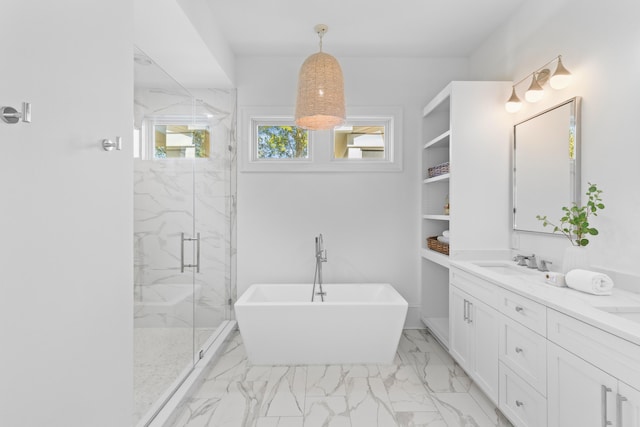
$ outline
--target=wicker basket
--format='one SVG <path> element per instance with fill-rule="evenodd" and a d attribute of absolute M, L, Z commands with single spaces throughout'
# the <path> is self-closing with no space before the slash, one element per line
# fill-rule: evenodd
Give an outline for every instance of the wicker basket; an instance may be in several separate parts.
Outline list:
<path fill-rule="evenodd" d="M 448 255 L 449 255 L 449 244 L 443 243 L 437 240 L 437 236 L 427 237 L 427 247 L 430 249 L 443 254 Z"/>
<path fill-rule="evenodd" d="M 432 178 L 441 175 L 446 174 L 450 172 L 450 164 L 449 162 L 445 162 L 429 168 L 428 167 L 427 174 L 427 178 Z"/>

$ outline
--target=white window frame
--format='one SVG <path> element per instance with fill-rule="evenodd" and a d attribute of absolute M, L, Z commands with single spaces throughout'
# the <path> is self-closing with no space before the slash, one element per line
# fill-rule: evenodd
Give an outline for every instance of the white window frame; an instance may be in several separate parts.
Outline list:
<path fill-rule="evenodd" d="M 347 125 L 370 125 L 385 126 L 385 157 L 381 159 L 339 159 L 334 157 L 334 130 L 309 131 L 308 150 L 309 157 L 305 159 L 257 159 L 257 128 L 261 125 L 290 125 L 294 123 L 293 115 L 294 107 L 245 107 L 240 109 L 240 123 L 238 160 L 239 172 L 402 172 L 402 107 L 347 107 Z"/>
<path fill-rule="evenodd" d="M 163 161 L 175 161 L 194 160 L 198 161 L 210 159 L 210 157 L 204 158 L 155 158 L 155 125 L 200 125 L 209 127 L 210 137 L 210 144 L 213 144 L 210 124 L 205 118 L 195 117 L 191 115 L 162 115 L 160 116 L 149 116 L 144 118 L 140 131 L 141 138 L 140 141 L 140 158 L 144 160 Z M 209 153 L 212 154 L 212 148 L 210 147 Z"/>
<path fill-rule="evenodd" d="M 259 116 L 250 117 L 250 152 L 249 154 L 251 163 L 287 163 L 294 162 L 298 163 L 309 164 L 313 162 L 312 143 L 312 139 L 313 135 L 312 131 L 308 131 L 308 143 L 307 152 L 308 156 L 305 158 L 258 158 L 258 128 L 261 126 L 296 126 L 293 117 L 285 116 L 269 116 L 265 117 Z"/>

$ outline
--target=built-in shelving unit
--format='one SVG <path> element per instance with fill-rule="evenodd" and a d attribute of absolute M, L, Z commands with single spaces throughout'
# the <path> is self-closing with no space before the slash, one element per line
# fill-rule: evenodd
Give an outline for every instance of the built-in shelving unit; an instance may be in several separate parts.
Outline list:
<path fill-rule="evenodd" d="M 450 161 L 451 155 L 450 102 L 451 84 L 424 108 L 423 135 L 424 142 L 422 153 L 422 171 L 425 178 L 422 185 L 422 230 L 423 246 L 421 250 L 422 262 L 422 308 L 421 319 L 435 337 L 448 347 L 449 326 L 448 321 L 448 282 L 449 256 L 427 248 L 425 238 L 439 235 L 445 230 L 449 229 L 450 215 L 445 213 L 445 204 L 450 194 L 450 181 L 453 174 L 447 173 L 433 177 L 427 178 L 428 169 L 442 163 Z"/>
<path fill-rule="evenodd" d="M 509 191 L 509 138 L 511 126 L 503 107 L 503 98 L 509 94 L 510 82 L 451 82 L 423 109 L 421 156 L 422 175 L 421 194 L 421 300 L 421 319 L 435 337 L 448 347 L 449 343 L 449 261 L 462 251 L 482 249 L 503 249 L 508 247 L 509 218 L 508 213 Z M 450 230 L 450 256 L 428 249 L 426 241 L 428 237 L 440 235 L 445 230 Z M 449 172 L 428 179 L 427 174 L 428 169 L 449 161 Z M 445 205 L 448 201 L 451 212 L 445 212 Z"/>

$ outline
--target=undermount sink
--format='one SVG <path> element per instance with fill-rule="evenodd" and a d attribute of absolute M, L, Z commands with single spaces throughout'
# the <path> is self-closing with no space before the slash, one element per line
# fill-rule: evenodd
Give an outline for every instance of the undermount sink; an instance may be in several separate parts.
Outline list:
<path fill-rule="evenodd" d="M 516 276 L 527 275 L 536 276 L 540 276 L 543 274 L 535 269 L 530 269 L 524 266 L 519 266 L 513 263 L 505 262 L 474 262 L 473 264 L 477 266 L 481 267 L 495 273 L 503 275 Z"/>
<path fill-rule="evenodd" d="M 617 316 L 626 319 L 630 320 L 634 322 L 640 323 L 640 306 L 612 307 L 606 307 L 594 307 L 598 309 Z"/>

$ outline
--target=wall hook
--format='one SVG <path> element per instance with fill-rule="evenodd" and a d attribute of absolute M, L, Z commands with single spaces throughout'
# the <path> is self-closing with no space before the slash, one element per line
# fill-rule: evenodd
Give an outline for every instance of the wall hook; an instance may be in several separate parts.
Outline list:
<path fill-rule="evenodd" d="M 9 124 L 13 124 L 17 123 L 21 118 L 24 123 L 31 123 L 31 104 L 27 102 L 22 102 L 22 112 L 18 112 L 15 108 L 9 106 L 5 106 L 0 108 L 0 116 L 4 122 Z"/>
<path fill-rule="evenodd" d="M 117 136 L 115 142 L 112 141 L 108 139 L 103 139 L 101 142 L 102 146 L 105 151 L 112 151 L 114 148 L 119 151 L 122 149 L 122 137 Z"/>

